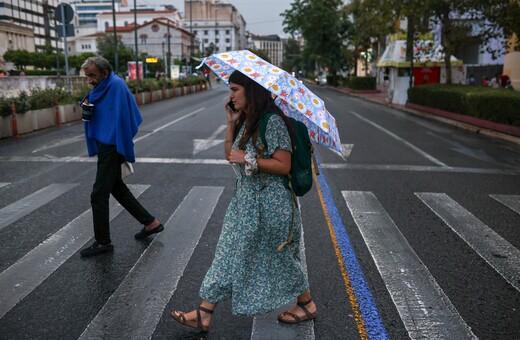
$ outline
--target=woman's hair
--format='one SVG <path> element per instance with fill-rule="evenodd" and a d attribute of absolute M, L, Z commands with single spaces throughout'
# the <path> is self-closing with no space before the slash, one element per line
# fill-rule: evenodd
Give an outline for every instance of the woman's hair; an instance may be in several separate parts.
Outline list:
<path fill-rule="evenodd" d="M 245 91 L 246 107 L 244 110 L 248 113 L 243 112 L 238 120 L 234 138 L 236 137 L 242 125 L 245 123 L 245 131 L 239 143 L 239 148 L 243 150 L 248 140 L 251 136 L 253 144 L 256 149 L 256 143 L 259 132 L 259 126 L 263 116 L 267 113 L 274 112 L 281 116 L 287 125 L 292 140 L 293 140 L 292 125 L 281 109 L 275 104 L 274 99 L 269 91 L 256 82 L 239 71 L 234 71 L 229 78 L 230 82 L 243 86 Z"/>
<path fill-rule="evenodd" d="M 92 65 L 95 65 L 98 70 L 102 73 L 106 70 L 108 70 L 110 74 L 111 70 L 112 72 L 112 67 L 110 63 L 104 58 L 98 55 L 94 55 L 96 56 L 88 57 L 82 65 L 81 68 L 83 70 Z"/>

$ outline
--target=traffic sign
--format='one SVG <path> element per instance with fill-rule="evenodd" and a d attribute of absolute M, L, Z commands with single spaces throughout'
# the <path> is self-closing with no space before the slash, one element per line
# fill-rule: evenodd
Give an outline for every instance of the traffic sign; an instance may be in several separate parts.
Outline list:
<path fill-rule="evenodd" d="M 146 59 L 146 63 L 156 63 L 158 62 L 158 58 L 156 57 L 147 57 Z"/>
<path fill-rule="evenodd" d="M 74 11 L 70 5 L 65 3 L 60 3 L 57 7 L 55 11 L 55 17 L 56 21 L 61 23 L 65 22 L 66 23 L 70 23 L 72 20 L 74 15 Z"/>

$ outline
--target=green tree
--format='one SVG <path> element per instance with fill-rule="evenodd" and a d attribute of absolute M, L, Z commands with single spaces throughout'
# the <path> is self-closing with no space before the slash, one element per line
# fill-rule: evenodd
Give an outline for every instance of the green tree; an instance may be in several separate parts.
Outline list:
<path fill-rule="evenodd" d="M 510 45 L 509 48 L 512 50 L 520 51 L 520 2 L 517 0 L 480 0 L 477 7 L 489 21 L 485 23 L 485 27 L 483 32 L 483 40 L 488 41 L 489 39 L 498 38 L 503 35 L 507 38 L 514 38 L 509 41 Z"/>
<path fill-rule="evenodd" d="M 289 72 L 294 71 L 292 72 L 296 72 L 303 69 L 303 57 L 299 42 L 295 39 L 289 38 L 285 46 L 285 51 L 284 56 L 285 58 L 282 64 L 283 69 Z"/>
<path fill-rule="evenodd" d="M 96 40 L 98 54 L 102 56 L 110 62 L 114 68 L 115 57 L 114 38 L 112 34 L 104 34 Z M 127 62 L 135 59 L 133 50 L 125 45 L 124 45 L 119 36 L 118 37 L 118 52 L 119 72 L 126 72 L 127 68 Z"/>
<path fill-rule="evenodd" d="M 10 50 L 5 52 L 3 56 L 4 60 L 10 62 L 14 63 L 16 67 L 20 70 L 25 69 L 28 65 L 32 65 L 32 60 L 31 53 L 25 50 Z"/>
<path fill-rule="evenodd" d="M 281 14 L 284 18 L 284 32 L 289 33 L 294 36 L 299 35 L 303 36 L 305 41 L 304 52 L 304 58 L 308 58 L 315 63 L 314 70 L 328 67 L 333 76 L 335 82 L 337 72 L 343 65 L 341 50 L 343 46 L 346 20 L 339 9 L 342 4 L 342 0 L 295 0 L 291 5 L 290 9 Z"/>

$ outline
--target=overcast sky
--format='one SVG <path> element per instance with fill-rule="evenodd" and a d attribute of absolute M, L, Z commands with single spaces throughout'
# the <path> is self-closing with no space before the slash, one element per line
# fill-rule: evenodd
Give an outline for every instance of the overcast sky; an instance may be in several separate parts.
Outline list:
<path fill-rule="evenodd" d="M 246 22 L 246 29 L 252 33 L 264 35 L 275 34 L 282 36 L 287 36 L 283 31 L 282 23 L 284 19 L 279 14 L 291 8 L 292 0 L 221 0 L 221 2 L 233 4 L 241 14 Z M 184 0 L 137 0 L 137 4 L 171 4 L 177 8 L 180 12 L 184 14 Z M 129 5 L 133 4 L 133 0 L 128 0 Z"/>

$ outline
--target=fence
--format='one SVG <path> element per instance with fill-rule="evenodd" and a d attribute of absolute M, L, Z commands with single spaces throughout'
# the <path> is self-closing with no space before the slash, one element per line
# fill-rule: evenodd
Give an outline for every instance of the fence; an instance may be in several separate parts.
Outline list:
<path fill-rule="evenodd" d="M 466 65 L 466 74 L 468 78 L 472 75 L 474 76 L 477 85 L 482 85 L 482 77 L 487 76 L 489 80 L 494 77 L 496 73 L 503 73 L 503 64 L 495 64 L 493 65 Z"/>

